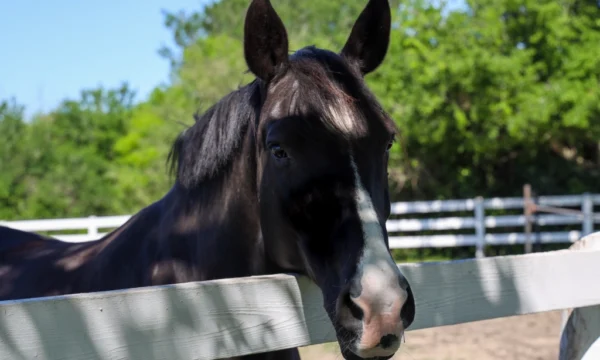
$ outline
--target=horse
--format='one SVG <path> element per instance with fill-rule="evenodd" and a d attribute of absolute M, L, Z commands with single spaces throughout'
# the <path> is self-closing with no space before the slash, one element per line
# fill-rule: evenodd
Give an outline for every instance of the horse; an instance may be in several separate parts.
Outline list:
<path fill-rule="evenodd" d="M 415 320 L 415 303 L 410 284 L 394 262 L 389 249 L 386 222 L 391 213 L 387 171 L 390 149 L 398 129 L 366 84 L 364 77 L 380 66 L 388 50 L 391 24 L 391 11 L 387 0 L 369 0 L 354 24 L 343 48 L 339 52 L 308 46 L 290 53 L 285 26 L 269 0 L 252 0 L 246 12 L 243 40 L 244 57 L 249 70 L 256 78 L 226 95 L 201 114 L 195 114 L 193 124 L 181 132 L 174 141 L 168 158 L 175 180 L 169 191 L 160 199 L 139 211 L 121 226 L 98 240 L 82 243 L 67 243 L 45 236 L 0 226 L 0 300 L 18 299 L 281 273 L 296 273 L 309 277 L 322 291 L 324 308 L 334 326 L 337 339 L 345 359 L 388 359 L 396 353 L 405 331 Z M 241 357 L 247 359 L 300 359 L 298 348 Z"/>

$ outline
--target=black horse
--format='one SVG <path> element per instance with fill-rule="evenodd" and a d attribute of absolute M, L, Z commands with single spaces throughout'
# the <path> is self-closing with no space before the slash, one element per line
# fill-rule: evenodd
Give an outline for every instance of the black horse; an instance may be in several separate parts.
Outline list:
<path fill-rule="evenodd" d="M 398 350 L 404 330 L 414 321 L 415 305 L 409 285 L 390 255 L 385 224 L 390 212 L 387 177 L 388 151 L 394 139 L 396 127 L 365 85 L 364 76 L 377 68 L 384 59 L 388 47 L 391 22 L 388 0 L 371 0 L 358 18 L 340 54 L 313 47 L 306 47 L 290 55 L 284 25 L 268 0 L 253 0 L 246 14 L 244 41 L 245 61 L 256 79 L 238 90 L 233 91 L 196 119 L 195 124 L 181 133 L 175 142 L 170 156 L 176 176 L 176 183 L 163 198 L 140 211 L 126 223 L 103 238 L 89 243 L 72 244 L 0 226 L 0 300 L 100 291 L 185 282 L 290 272 L 308 275 L 322 290 L 325 308 L 333 324 L 344 356 L 348 359 L 388 359 Z M 299 359 L 297 348 L 283 351 L 253 355 L 252 359 Z"/>

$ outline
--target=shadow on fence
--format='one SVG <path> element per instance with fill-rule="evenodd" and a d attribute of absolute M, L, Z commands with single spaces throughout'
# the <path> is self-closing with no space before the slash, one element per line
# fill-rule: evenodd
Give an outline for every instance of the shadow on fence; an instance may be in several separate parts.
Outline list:
<path fill-rule="evenodd" d="M 146 295 L 139 296 L 145 289 L 135 289 L 130 293 L 115 292 L 99 293 L 83 298 L 42 298 L 7 302 L 3 305 L 5 310 L 0 319 L 0 352 L 4 358 L 29 360 L 33 358 L 54 359 L 215 359 L 234 355 L 233 350 L 238 353 L 251 353 L 268 348 L 282 349 L 289 340 L 278 333 L 276 323 L 303 318 L 305 309 L 300 306 L 292 306 L 301 303 L 301 293 L 275 283 L 266 294 L 272 295 L 274 290 L 280 289 L 272 304 L 258 286 L 223 287 L 217 283 L 192 288 L 175 287 L 160 293 L 146 291 Z M 272 311 L 275 305 L 282 308 L 282 317 L 274 320 Z M 262 310 L 255 305 L 261 303 L 261 298 L 265 306 Z M 248 299 L 247 307 L 241 299 Z M 310 341 L 306 338 L 298 341 Z"/>

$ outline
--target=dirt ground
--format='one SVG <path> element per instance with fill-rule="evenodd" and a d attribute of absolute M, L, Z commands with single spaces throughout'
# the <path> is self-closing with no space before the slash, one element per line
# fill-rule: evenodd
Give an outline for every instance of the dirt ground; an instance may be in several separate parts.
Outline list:
<path fill-rule="evenodd" d="M 483 321 L 457 325 L 408 332 L 399 352 L 393 359 L 398 360 L 493 360 L 499 359 L 540 360 L 558 359 L 561 316 L 561 311 L 551 312 Z M 336 343 L 305 347 L 301 349 L 302 360 L 343 360 Z"/>

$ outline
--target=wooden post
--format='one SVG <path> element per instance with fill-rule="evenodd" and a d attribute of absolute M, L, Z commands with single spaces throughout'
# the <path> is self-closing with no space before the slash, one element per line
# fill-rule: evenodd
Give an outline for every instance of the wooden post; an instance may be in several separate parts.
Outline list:
<path fill-rule="evenodd" d="M 531 219 L 533 211 L 532 202 L 531 192 L 531 188 L 530 184 L 525 184 L 523 188 L 524 208 L 525 224 L 524 228 L 525 238 L 525 246 L 524 244 L 525 253 L 531 253 L 532 249 L 532 228 Z"/>
<path fill-rule="evenodd" d="M 485 245 L 485 234 L 486 230 L 485 221 L 485 212 L 483 198 L 479 196 L 475 198 L 475 208 L 474 206 L 475 214 L 475 227 L 477 239 L 476 250 L 475 258 L 485 258 L 485 253 L 484 249 Z"/>

